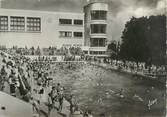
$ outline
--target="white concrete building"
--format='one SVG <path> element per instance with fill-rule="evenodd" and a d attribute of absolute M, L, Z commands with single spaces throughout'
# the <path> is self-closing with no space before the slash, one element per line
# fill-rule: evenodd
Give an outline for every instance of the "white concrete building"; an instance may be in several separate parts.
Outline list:
<path fill-rule="evenodd" d="M 82 13 L 76 13 L 56 12 L 36 11 L 28 10 L 24 10 L 4 9 L 0 9 L 0 45 L 5 45 L 8 47 L 16 46 L 21 47 L 26 47 L 24 46 L 30 47 L 34 46 L 35 47 L 39 46 L 42 47 L 56 46 L 58 48 L 62 46 L 83 46 L 84 42 L 84 14 Z"/>
<path fill-rule="evenodd" d="M 86 55 L 93 56 L 103 57 L 107 56 L 106 52 L 107 48 L 108 30 L 107 31 L 108 25 L 108 4 L 104 2 L 91 2 L 84 6 L 84 13 L 51 12 L 45 11 L 24 10 L 6 9 L 0 9 L 0 46 L 12 47 L 13 46 L 23 47 L 27 46 L 28 48 L 33 46 L 35 47 L 39 46 L 42 48 L 53 46 L 59 48 L 63 46 L 69 47 L 72 46 L 81 46 L 84 51 Z"/>

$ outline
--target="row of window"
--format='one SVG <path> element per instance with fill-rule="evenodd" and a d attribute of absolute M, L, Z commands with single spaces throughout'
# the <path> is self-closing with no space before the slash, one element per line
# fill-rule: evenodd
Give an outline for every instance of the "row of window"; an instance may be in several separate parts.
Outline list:
<path fill-rule="evenodd" d="M 90 51 L 90 54 L 93 55 L 103 55 L 107 53 L 104 51 Z M 88 51 L 84 51 L 85 54 L 88 54 Z"/>
<path fill-rule="evenodd" d="M 14 16 L 10 16 L 10 30 L 13 31 L 25 31 L 25 19 L 24 17 Z M 27 31 L 37 32 L 41 31 L 41 19 L 37 17 L 27 17 L 27 26 L 26 24 L 27 28 Z M 8 20 L 8 16 L 0 16 L 0 30 L 3 31 L 8 31 L 8 25 L 9 27 Z"/>
<path fill-rule="evenodd" d="M 30 31 L 41 31 L 41 19 L 40 18 L 28 17 L 27 20 L 27 30 Z"/>
<path fill-rule="evenodd" d="M 107 11 L 103 11 L 99 10 L 101 11 L 96 10 L 95 11 L 91 11 L 91 20 L 106 20 L 107 18 Z"/>
<path fill-rule="evenodd" d="M 104 38 L 91 38 L 90 41 L 90 46 L 93 47 L 105 47 L 106 45 L 106 39 Z"/>
<path fill-rule="evenodd" d="M 107 53 L 104 51 L 90 51 L 90 54 L 93 55 L 103 55 Z"/>
<path fill-rule="evenodd" d="M 11 29 L 9 30 L 14 31 L 24 31 L 25 29 L 25 21 L 24 17 L 17 17 L 11 16 L 10 19 L 11 24 L 10 22 L 10 27 Z"/>
<path fill-rule="evenodd" d="M 2 16 L 0 16 L 0 30 L 8 30 L 8 17 Z"/>
<path fill-rule="evenodd" d="M 91 24 L 91 34 L 96 33 L 101 33 L 106 34 L 106 24 Z"/>
<path fill-rule="evenodd" d="M 72 19 L 59 19 L 59 24 L 68 25 L 72 25 Z M 74 20 L 73 24 L 76 25 L 83 25 L 83 20 L 75 19 Z"/>
<path fill-rule="evenodd" d="M 60 31 L 59 34 L 60 32 L 60 37 L 72 37 L 72 32 L 70 31 Z M 79 38 L 83 37 L 83 33 L 81 32 L 73 32 L 73 37 L 79 37 Z"/>

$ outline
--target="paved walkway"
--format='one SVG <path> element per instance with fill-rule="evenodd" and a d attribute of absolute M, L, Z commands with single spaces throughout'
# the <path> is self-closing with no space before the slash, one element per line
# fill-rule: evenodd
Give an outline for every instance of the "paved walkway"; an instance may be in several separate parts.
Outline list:
<path fill-rule="evenodd" d="M 30 104 L 23 101 L 19 99 L 9 95 L 10 94 L 3 93 L 5 92 L 0 92 L 0 117 L 32 117 L 33 114 L 32 107 Z"/>

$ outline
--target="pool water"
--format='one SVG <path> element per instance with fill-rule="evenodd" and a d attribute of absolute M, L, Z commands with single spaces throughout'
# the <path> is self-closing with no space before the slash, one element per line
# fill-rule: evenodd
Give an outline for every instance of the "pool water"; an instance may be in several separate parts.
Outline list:
<path fill-rule="evenodd" d="M 55 83 L 60 83 L 66 88 L 66 93 L 70 93 L 74 94 L 78 102 L 80 108 L 84 111 L 91 110 L 94 115 L 97 116 L 102 113 L 104 113 L 108 116 L 117 117 L 163 117 L 165 113 L 165 86 L 154 81 L 145 79 L 138 77 L 134 77 L 131 75 L 110 70 L 107 70 L 103 68 L 87 64 L 73 64 L 70 69 L 67 63 L 63 65 L 53 65 L 52 68 L 53 69 L 51 77 L 53 77 Z M 157 99 L 157 103 L 153 104 L 149 110 L 148 107 L 149 100 L 152 101 L 154 100 Z"/>

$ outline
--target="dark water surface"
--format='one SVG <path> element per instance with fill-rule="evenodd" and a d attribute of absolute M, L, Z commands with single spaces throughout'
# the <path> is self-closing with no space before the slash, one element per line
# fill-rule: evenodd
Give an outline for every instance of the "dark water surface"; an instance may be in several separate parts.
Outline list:
<path fill-rule="evenodd" d="M 68 64 L 63 67 L 54 64 L 53 68 L 54 68 L 52 77 L 54 77 L 54 82 L 56 83 L 60 82 L 66 88 L 67 92 L 72 92 L 75 96 L 78 102 L 81 109 L 84 110 L 92 110 L 92 111 L 96 117 L 99 114 L 104 113 L 108 116 L 117 117 L 164 117 L 165 115 L 165 87 L 163 84 L 158 83 L 155 81 L 132 76 L 132 75 L 117 72 L 94 66 L 86 64 L 82 65 L 73 65 L 71 70 L 68 68 Z M 152 105 L 149 111 L 148 106 L 149 100 L 153 100 L 157 98 L 157 103 Z M 122 88 L 123 98 L 118 95 Z"/>

